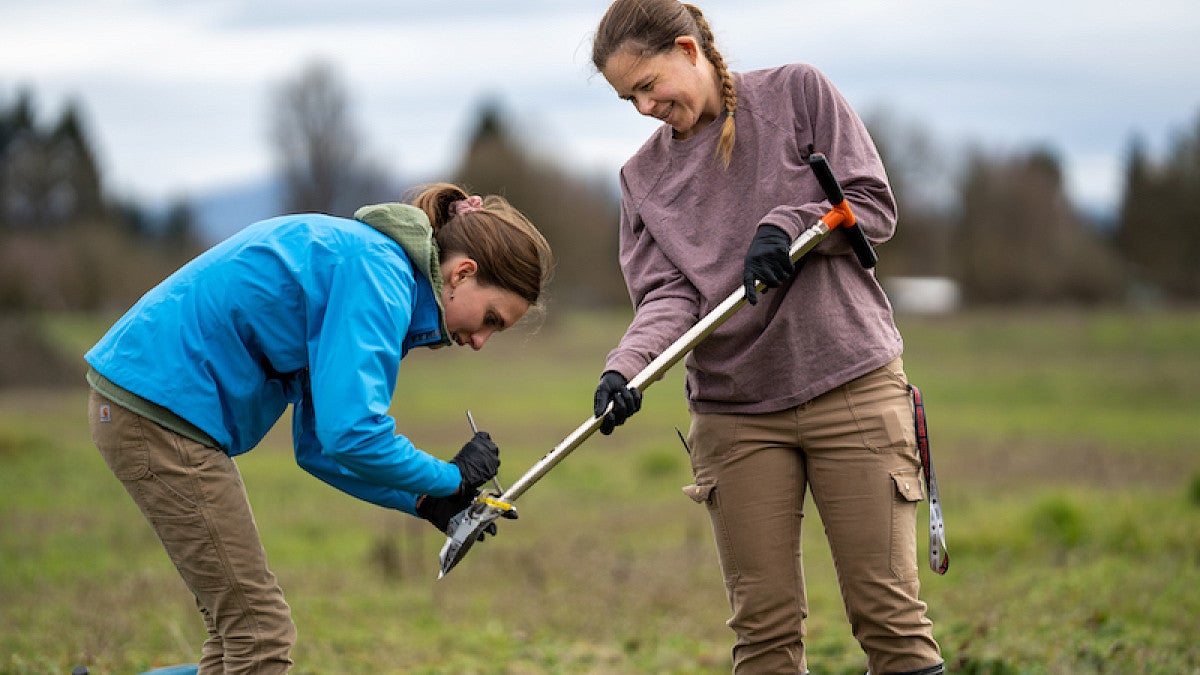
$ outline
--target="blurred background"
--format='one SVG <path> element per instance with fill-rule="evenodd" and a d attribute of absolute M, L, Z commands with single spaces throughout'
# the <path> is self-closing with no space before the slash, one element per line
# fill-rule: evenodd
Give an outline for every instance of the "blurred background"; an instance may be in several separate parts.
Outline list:
<path fill-rule="evenodd" d="M 614 257 L 615 243 L 616 170 L 656 126 L 619 101 L 590 64 L 590 35 L 607 4 L 600 0 L 261 2 L 76 1 L 0 2 L 0 308 L 7 314 L 28 310 L 121 309 L 181 261 L 255 220 L 288 211 L 311 210 L 347 215 L 362 203 L 399 199 L 408 187 L 429 180 L 462 180 L 479 192 L 503 192 L 545 230 L 561 259 L 552 302 L 571 307 L 626 304 Z M 716 0 L 703 5 L 730 66 L 738 71 L 803 60 L 824 69 L 866 120 L 883 154 L 901 206 L 901 226 L 879 269 L 899 305 L 938 311 L 979 304 L 1156 304 L 1194 301 L 1200 291 L 1200 189 L 1200 16 L 1187 1 L 1156 0 L 1133 7 L 1120 3 L 903 3 Z"/>
<path fill-rule="evenodd" d="M 607 0 L 39 0 L 0 0 L 0 613 L 0 673 L 68 672 L 71 665 L 92 664 L 95 672 L 127 672 L 194 659 L 199 622 L 164 555 L 94 451 L 83 418 L 82 354 L 135 299 L 188 259 L 255 220 L 297 210 L 349 215 L 363 203 L 397 200 L 423 181 L 449 180 L 505 195 L 543 230 L 559 259 L 543 322 L 488 345 L 487 356 L 422 350 L 406 359 L 395 414 L 404 432 L 441 456 L 463 440 L 466 406 L 505 444 L 507 484 L 589 414 L 594 379 L 631 313 L 617 263 L 618 168 L 657 126 L 620 101 L 590 64 L 590 40 Z M 906 369 L 927 394 L 954 566 L 947 577 L 923 575 L 938 634 L 955 673 L 1200 672 L 1200 426 L 1200 15 L 1193 0 L 1031 2 L 709 0 L 700 4 L 733 71 L 808 61 L 827 73 L 867 122 L 887 167 L 902 215 L 896 237 L 880 249 L 879 273 L 906 339 Z M 285 580 L 301 627 L 303 672 L 539 673 L 728 672 L 726 610 L 705 515 L 678 492 L 691 475 L 672 428 L 687 426 L 680 372 L 673 372 L 621 434 L 596 439 L 531 492 L 527 513 L 450 584 L 433 585 L 438 532 L 330 491 L 295 468 L 285 423 L 241 466 L 277 573 Z M 819 525 L 805 531 L 813 608 L 810 643 L 814 673 L 861 673 L 865 667 L 844 621 Z"/>

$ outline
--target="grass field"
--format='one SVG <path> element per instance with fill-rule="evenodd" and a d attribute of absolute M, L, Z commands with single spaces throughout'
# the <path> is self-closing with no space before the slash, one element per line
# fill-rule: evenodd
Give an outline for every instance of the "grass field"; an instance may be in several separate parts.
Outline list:
<path fill-rule="evenodd" d="M 1200 673 L 1200 349 L 1200 313 L 1008 313 L 901 319 L 909 376 L 925 393 L 953 563 L 946 577 L 922 571 L 923 592 L 951 673 Z M 358 502 L 311 479 L 293 462 L 285 423 L 258 449 L 239 460 L 271 561 L 288 597 L 301 635 L 294 654 L 298 673 L 728 673 L 728 612 L 705 513 L 678 490 L 691 478 L 674 428 L 687 429 L 680 366 L 647 393 L 644 411 L 611 437 L 593 437 L 520 500 L 521 520 L 501 522 L 501 535 L 479 546 L 446 579 L 436 581 L 441 534 L 422 522 Z M 85 420 L 86 390 L 0 391 L 0 673 L 66 673 L 79 664 L 97 673 L 130 673 L 196 659 L 204 631 L 191 600 L 141 516 L 90 443 Z M 447 459 L 468 436 L 466 409 L 503 447 L 502 483 L 510 483 L 587 417 L 602 359 L 624 327 L 622 316 L 562 316 L 533 334 L 503 335 L 481 353 L 417 351 L 404 362 L 394 412 L 400 426 L 417 444 Z M 849 634 L 816 511 L 810 507 L 804 547 L 810 591 L 809 656 L 813 675 L 863 673 L 866 661 Z M 103 330 L 103 321 L 58 317 L 44 325 L 63 348 L 80 353 Z"/>

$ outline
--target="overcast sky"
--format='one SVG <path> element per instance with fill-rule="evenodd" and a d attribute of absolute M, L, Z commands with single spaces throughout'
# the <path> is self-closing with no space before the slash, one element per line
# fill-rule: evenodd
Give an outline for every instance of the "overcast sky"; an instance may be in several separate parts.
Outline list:
<path fill-rule="evenodd" d="M 154 202 L 260 179 L 274 168 L 269 136 L 272 91 L 316 58 L 334 63 L 348 85 L 354 117 L 371 154 L 399 176 L 440 177 L 454 167 L 479 100 L 492 97 L 560 160 L 587 172 L 614 172 L 656 126 L 619 100 L 590 65 L 590 36 L 608 0 L 0 0 L 0 103 L 9 104 L 21 84 L 33 87 L 42 120 L 53 120 L 69 98 L 81 103 L 112 193 Z M 1134 133 L 1159 150 L 1173 135 L 1194 129 L 1200 112 L 1200 9 L 1195 0 L 1049 0 L 969 1 L 933 0 L 700 0 L 731 69 L 746 70 L 802 60 L 822 68 L 863 115 L 880 109 L 909 126 L 921 127 L 949 149 L 970 143 L 1000 151 L 1049 146 L 1063 158 L 1072 195 L 1080 204 L 1104 208 L 1118 200 L 1122 159 Z"/>

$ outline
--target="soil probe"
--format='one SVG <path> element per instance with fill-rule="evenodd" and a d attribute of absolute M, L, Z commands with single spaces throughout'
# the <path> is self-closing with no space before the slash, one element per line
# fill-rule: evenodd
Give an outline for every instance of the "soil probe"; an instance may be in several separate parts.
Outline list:
<path fill-rule="evenodd" d="M 481 493 L 472 504 L 451 519 L 447 528 L 447 539 L 439 554 L 441 579 L 463 559 L 473 544 L 499 516 L 512 517 L 513 503 L 547 473 L 600 428 L 604 415 L 590 417 L 573 431 L 505 491 L 496 496 Z M 803 232 L 793 241 L 788 253 L 794 263 L 811 250 L 835 229 L 841 228 L 846 232 L 859 263 L 866 269 L 874 267 L 878 258 L 858 225 L 848 203 L 823 154 L 814 152 L 807 159 L 832 208 L 814 225 Z M 744 289 L 739 286 L 736 290 L 663 351 L 628 383 L 627 387 L 643 392 L 746 303 Z M 765 287 L 758 281 L 755 287 L 760 293 Z"/>
<path fill-rule="evenodd" d="M 473 434 L 478 434 L 478 429 L 470 410 L 469 409 L 465 412 Z M 492 476 L 491 481 L 496 490 L 497 495 L 503 494 L 504 491 L 499 482 L 497 476 Z"/>

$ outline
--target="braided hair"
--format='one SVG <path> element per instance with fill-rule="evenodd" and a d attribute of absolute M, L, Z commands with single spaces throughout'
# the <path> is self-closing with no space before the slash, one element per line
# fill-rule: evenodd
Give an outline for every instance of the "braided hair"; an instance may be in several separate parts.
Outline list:
<path fill-rule="evenodd" d="M 592 62 L 597 71 L 603 71 L 609 60 L 617 51 L 626 50 L 644 57 L 665 53 L 674 48 L 676 37 L 687 36 L 694 38 L 699 45 L 705 58 L 711 63 L 721 82 L 721 96 L 725 114 L 717 149 L 717 156 L 723 167 L 728 168 L 736 138 L 734 117 L 738 104 L 736 87 L 722 55 L 716 48 L 712 30 L 701 10 L 694 5 L 673 0 L 615 0 L 601 19 L 593 40 Z"/>

